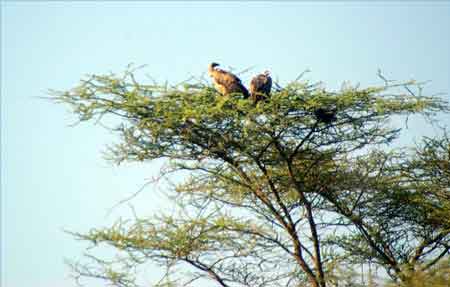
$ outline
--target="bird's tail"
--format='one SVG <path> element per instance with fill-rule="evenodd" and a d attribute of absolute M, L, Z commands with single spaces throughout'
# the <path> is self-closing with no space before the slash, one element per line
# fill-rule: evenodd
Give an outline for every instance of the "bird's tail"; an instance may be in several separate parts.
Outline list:
<path fill-rule="evenodd" d="M 239 86 L 239 88 L 242 92 L 244 99 L 248 99 L 250 96 L 250 94 L 247 89 L 244 85 L 240 83 Z"/>

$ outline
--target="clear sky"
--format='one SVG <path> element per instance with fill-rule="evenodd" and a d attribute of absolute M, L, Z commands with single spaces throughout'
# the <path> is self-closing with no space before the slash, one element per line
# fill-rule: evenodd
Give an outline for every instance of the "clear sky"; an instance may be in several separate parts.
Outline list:
<path fill-rule="evenodd" d="M 322 80 L 330 87 L 338 87 L 345 79 L 365 85 L 381 83 L 376 74 L 378 67 L 391 79 L 432 80 L 425 91 L 429 93 L 449 92 L 450 64 L 450 4 L 446 2 L 427 3 L 399 1 L 395 3 L 343 2 L 321 2 L 314 4 L 306 2 L 171 2 L 167 3 L 157 2 L 2 2 L 1 23 L 1 226 L 2 230 L 1 253 L 2 265 L 0 286 L 9 287 L 58 287 L 75 286 L 62 260 L 80 256 L 86 246 L 74 240 L 61 230 L 86 231 L 90 228 L 108 225 L 120 216 L 129 216 L 130 208 L 123 204 L 109 213 L 111 207 L 137 190 L 151 177 L 157 174 L 160 164 L 154 163 L 113 166 L 101 157 L 106 145 L 117 139 L 99 125 L 85 124 L 73 128 L 68 126 L 75 120 L 66 107 L 37 98 L 46 95 L 46 89 L 70 89 L 87 73 L 122 72 L 129 63 L 148 64 L 144 71 L 160 81 L 176 82 L 204 73 L 208 63 L 215 61 L 239 70 L 254 66 L 253 72 L 243 75 L 246 83 L 252 74 L 267 69 L 282 82 L 292 80 L 307 68 L 312 70 L 308 77 L 314 80 Z M 154 188 L 147 188 L 132 203 L 140 215 L 164 209 L 166 201 Z M 419 124 L 408 127 L 408 132 L 418 135 L 429 131 Z M 449 117 L 442 117 L 442 122 L 447 125 Z"/>

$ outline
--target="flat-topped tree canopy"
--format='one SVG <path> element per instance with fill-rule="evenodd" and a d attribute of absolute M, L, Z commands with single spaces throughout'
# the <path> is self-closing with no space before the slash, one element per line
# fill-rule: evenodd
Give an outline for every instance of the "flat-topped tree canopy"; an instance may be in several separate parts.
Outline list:
<path fill-rule="evenodd" d="M 412 81 L 396 83 L 385 81 L 380 86 L 362 88 L 346 84 L 338 91 L 329 91 L 320 84 L 298 79 L 271 92 L 270 99 L 258 103 L 237 93 L 225 97 L 208 83 L 192 81 L 173 86 L 139 83 L 132 69 L 121 75 L 89 75 L 70 91 L 52 92 L 52 99 L 69 105 L 81 121 L 102 121 L 105 116 L 112 116 L 117 124 L 115 129 L 121 140 L 111 147 L 109 155 L 116 161 L 149 161 L 164 158 L 170 162 L 170 171 L 190 171 L 190 176 L 175 188 L 178 203 L 185 209 L 185 217 L 162 216 L 154 219 L 142 219 L 130 224 L 122 222 L 108 229 L 95 229 L 86 234 L 74 233 L 76 237 L 93 242 L 109 244 L 129 256 L 122 267 L 139 265 L 146 260 L 156 261 L 170 270 L 182 265 L 190 266 L 192 282 L 199 278 L 209 278 L 221 286 L 296 286 L 307 281 L 312 286 L 326 286 L 336 280 L 335 262 L 372 262 L 385 268 L 394 279 L 408 280 L 403 266 L 420 266 L 437 262 L 448 252 L 450 244 L 448 223 L 437 219 L 449 209 L 448 198 L 437 202 L 424 195 L 426 187 L 432 187 L 436 196 L 449 188 L 429 176 L 432 169 L 427 151 L 411 153 L 385 149 L 399 137 L 402 127 L 394 126 L 391 119 L 395 116 L 423 115 L 431 119 L 439 112 L 449 112 L 449 105 L 440 98 L 422 94 L 422 84 Z M 74 264 L 73 269 L 81 275 L 106 279 L 122 286 L 135 286 L 128 273 L 109 273 Z M 321 110 L 332 111 L 332 120 L 325 120 L 316 114 Z M 113 267 L 101 260 L 94 260 L 108 270 Z M 437 210 L 430 219 L 427 215 L 430 209 Z M 448 165 L 437 165 L 445 170 Z"/>
<path fill-rule="evenodd" d="M 98 119 L 107 114 L 117 115 L 123 121 L 118 130 L 122 135 L 124 140 L 120 146 L 122 151 L 117 159 L 139 160 L 181 156 L 195 159 L 198 152 L 209 147 L 200 145 L 197 140 L 208 142 L 202 133 L 218 135 L 208 141 L 222 141 L 236 144 L 246 138 L 243 145 L 229 146 L 233 151 L 258 155 L 275 135 L 288 154 L 292 154 L 303 140 L 307 149 L 339 147 L 340 151 L 346 152 L 360 148 L 370 144 L 383 144 L 393 140 L 398 136 L 400 129 L 391 125 L 389 119 L 395 115 L 423 114 L 428 115 L 448 109 L 447 104 L 438 97 L 433 97 L 404 93 L 394 93 L 390 91 L 402 86 L 410 87 L 419 85 L 412 81 L 388 86 L 370 87 L 364 89 L 348 86 L 337 92 L 327 91 L 319 85 L 306 81 L 289 83 L 282 91 L 274 91 L 272 100 L 254 107 L 249 100 L 238 97 L 223 98 L 211 86 L 200 83 L 185 84 L 172 86 L 136 83 L 132 72 L 126 72 L 123 76 L 113 75 L 91 75 L 70 91 L 53 93 L 54 99 L 69 104 L 79 116 L 80 121 Z M 331 107 L 336 110 L 336 122 L 329 124 L 318 123 L 314 111 L 321 107 Z"/>

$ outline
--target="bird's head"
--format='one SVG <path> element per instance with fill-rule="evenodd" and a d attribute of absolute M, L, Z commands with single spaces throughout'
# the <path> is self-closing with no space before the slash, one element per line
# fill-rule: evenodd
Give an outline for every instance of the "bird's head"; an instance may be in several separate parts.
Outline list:
<path fill-rule="evenodd" d="M 266 70 L 262 73 L 266 76 L 270 76 L 270 71 L 268 70 Z"/>
<path fill-rule="evenodd" d="M 219 64 L 215 62 L 213 62 L 208 66 L 211 68 L 213 68 L 219 66 Z"/>
<path fill-rule="evenodd" d="M 215 70 L 214 68 L 218 66 L 219 66 L 219 64 L 214 62 L 212 62 L 212 63 L 208 65 L 208 73 L 212 78 L 213 73 Z"/>

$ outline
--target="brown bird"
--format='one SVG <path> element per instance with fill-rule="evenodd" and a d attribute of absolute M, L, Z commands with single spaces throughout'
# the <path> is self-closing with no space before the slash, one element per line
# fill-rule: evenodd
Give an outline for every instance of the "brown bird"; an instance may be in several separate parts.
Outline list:
<path fill-rule="evenodd" d="M 246 100 L 250 95 L 248 91 L 242 83 L 240 79 L 235 75 L 230 72 L 217 68 L 216 67 L 220 65 L 216 63 L 211 63 L 208 67 L 208 75 L 212 78 L 215 87 L 221 94 L 225 96 L 229 95 L 233 93 L 241 93 L 244 97 Z"/>
<path fill-rule="evenodd" d="M 250 91 L 251 97 L 256 104 L 258 101 L 267 99 L 270 95 L 272 84 L 272 80 L 270 76 L 270 72 L 266 70 L 265 72 L 256 76 L 251 80 L 250 87 Z"/>

